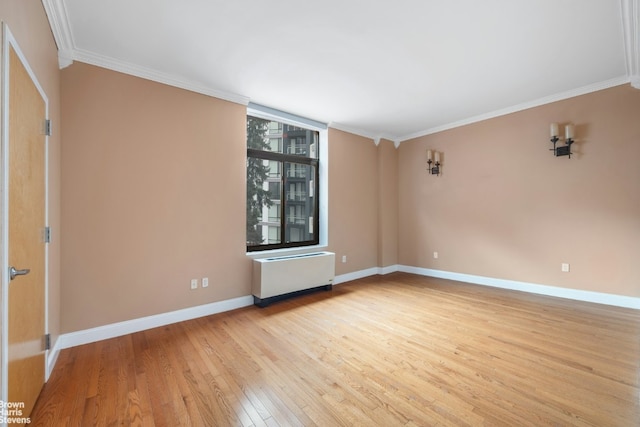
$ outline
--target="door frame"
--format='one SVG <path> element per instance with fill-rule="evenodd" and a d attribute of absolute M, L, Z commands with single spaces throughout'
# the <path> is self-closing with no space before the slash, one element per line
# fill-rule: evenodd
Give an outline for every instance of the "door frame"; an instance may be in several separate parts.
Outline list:
<path fill-rule="evenodd" d="M 9 195 L 9 85 L 9 48 L 13 49 L 22 63 L 45 103 L 45 119 L 49 118 L 49 105 L 48 98 L 7 24 L 2 21 L 1 84 L 1 107 L 0 164 L 0 305 L 0 400 L 8 402 L 8 357 L 9 353 L 8 338 L 8 313 L 9 275 L 9 244 L 8 233 L 9 225 L 8 221 Z M 49 298 L 48 294 L 49 282 L 49 268 L 48 264 L 49 254 L 49 245 L 45 243 L 44 290 L 44 334 L 49 333 L 48 315 L 49 309 Z M 49 136 L 45 135 L 45 148 L 44 152 L 45 160 L 44 168 L 45 180 L 45 222 L 43 226 L 49 226 Z M 45 351 L 44 364 L 45 382 L 49 379 L 48 361 L 51 351 L 50 349 Z"/>

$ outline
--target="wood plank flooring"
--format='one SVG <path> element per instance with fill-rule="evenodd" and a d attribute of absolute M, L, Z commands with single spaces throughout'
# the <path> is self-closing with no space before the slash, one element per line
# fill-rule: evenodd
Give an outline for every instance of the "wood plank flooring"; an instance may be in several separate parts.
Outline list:
<path fill-rule="evenodd" d="M 320 292 L 277 303 L 265 309 L 250 307 L 64 350 L 51 377 L 42 392 L 31 417 L 33 425 L 97 426 L 120 425 L 151 426 L 386 426 L 640 426 L 640 311 L 552 298 L 399 273 L 340 284 L 329 292 Z"/>

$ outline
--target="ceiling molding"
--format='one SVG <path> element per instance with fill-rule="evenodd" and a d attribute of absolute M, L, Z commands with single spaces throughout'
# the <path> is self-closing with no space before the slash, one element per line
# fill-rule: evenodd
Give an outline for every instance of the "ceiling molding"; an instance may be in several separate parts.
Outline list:
<path fill-rule="evenodd" d="M 58 53 L 58 57 L 59 69 L 63 69 L 69 66 L 73 63 L 73 51 L 59 50 Z"/>
<path fill-rule="evenodd" d="M 389 140 L 394 142 L 394 145 L 397 141 L 397 137 L 392 135 L 375 133 L 371 132 L 361 129 L 344 125 L 339 123 L 332 122 L 327 125 L 331 128 L 349 133 L 368 138 L 373 140 L 376 145 L 378 145 L 380 140 L 383 139 Z"/>
<path fill-rule="evenodd" d="M 374 140 L 380 136 L 374 133 L 361 129 L 344 125 L 339 123 L 331 122 L 327 125 L 331 128 L 349 133 L 368 138 Z"/>
<path fill-rule="evenodd" d="M 383 138 L 378 138 L 378 140 L 376 144 L 377 147 L 382 140 L 383 140 L 391 142 L 394 145 L 395 149 L 398 149 L 400 144 L 400 141 L 382 137 Z"/>
<path fill-rule="evenodd" d="M 624 38 L 627 69 L 631 84 L 634 87 L 640 89 L 640 0 L 621 0 L 622 19 Z"/>
<path fill-rule="evenodd" d="M 201 83 L 139 66 L 115 59 L 95 54 L 76 48 L 66 9 L 63 0 L 42 0 L 58 49 L 58 55 L 59 67 L 62 69 L 70 65 L 75 60 L 161 83 L 244 105 L 249 104 L 249 97 L 235 94 L 215 89 Z"/>
<path fill-rule="evenodd" d="M 470 124 L 494 118 L 513 113 L 567 99 L 624 84 L 629 83 L 631 79 L 627 76 L 623 76 L 613 79 L 585 86 L 568 91 L 552 95 L 491 112 L 471 117 L 440 126 L 435 127 L 419 132 L 400 137 L 398 141 L 402 142 Z"/>
<path fill-rule="evenodd" d="M 74 48 L 73 37 L 66 9 L 63 0 L 42 0 L 58 50 L 58 58 L 60 70 L 70 65 L 73 60 L 73 54 Z"/>
<path fill-rule="evenodd" d="M 74 60 L 108 69 L 141 78 L 210 96 L 247 106 L 251 98 L 248 97 L 219 90 L 210 87 L 199 82 L 181 78 L 176 76 L 111 58 L 76 49 L 73 55 Z"/>
<path fill-rule="evenodd" d="M 69 24 L 69 20 L 63 0 L 42 0 L 42 2 L 49 20 L 50 24 L 58 49 L 66 51 L 72 51 L 74 48 L 72 32 Z"/>
<path fill-rule="evenodd" d="M 627 75 L 557 94 L 494 111 L 471 117 L 403 136 L 391 135 L 372 132 L 332 122 L 329 127 L 372 139 L 375 143 L 383 139 L 392 140 L 397 149 L 401 142 L 512 113 L 619 85 L 629 83 L 634 87 L 640 89 L 640 0 L 620 0 Z M 58 50 L 59 68 L 67 67 L 75 60 L 176 87 L 244 105 L 249 105 L 249 97 L 216 89 L 199 82 L 125 62 L 78 49 L 75 45 L 64 0 L 42 0 Z"/>

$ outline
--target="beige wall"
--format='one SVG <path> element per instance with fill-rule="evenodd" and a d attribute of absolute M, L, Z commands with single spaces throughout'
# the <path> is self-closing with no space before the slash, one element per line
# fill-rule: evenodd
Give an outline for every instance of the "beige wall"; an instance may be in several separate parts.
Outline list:
<path fill-rule="evenodd" d="M 378 193 L 377 208 L 378 218 L 377 267 L 388 267 L 395 266 L 398 262 L 398 157 L 398 151 L 392 142 L 387 140 L 381 140 L 378 147 L 377 154 L 377 189 Z"/>
<path fill-rule="evenodd" d="M 401 143 L 399 150 L 383 139 L 377 147 L 370 139 L 330 128 L 329 133 L 329 249 L 337 253 L 336 274 L 340 275 L 398 264 L 586 290 L 637 296 L 638 270 L 632 263 L 639 250 L 639 176 L 633 161 L 638 155 L 638 129 L 633 112 L 638 110 L 638 92 L 624 86 Z M 63 253 L 62 331 L 69 332 L 250 294 L 251 268 L 244 249 L 245 110 L 243 106 L 76 62 L 62 72 L 64 138 L 62 187 L 64 244 Z M 574 159 L 554 158 L 548 150 L 548 124 L 553 121 L 577 123 L 577 141 Z M 426 173 L 425 149 L 443 151 L 443 175 L 434 178 Z M 189 279 L 210 277 L 210 288 L 189 291 Z M 560 273 L 561 262 L 571 263 L 571 273 Z M 439 260 L 432 259 L 432 251 L 439 251 Z"/>
<path fill-rule="evenodd" d="M 639 297 L 640 274 L 633 263 L 640 250 L 640 173 L 634 162 L 639 156 L 640 131 L 633 112 L 639 111 L 640 92 L 623 86 L 405 142 L 397 150 L 391 141 L 382 140 L 377 147 L 371 139 L 333 129 L 329 129 L 329 250 L 336 252 L 336 274 L 341 275 L 397 264 Z M 63 149 L 62 154 L 63 281 L 61 331 L 70 332 L 250 294 L 251 263 L 245 254 L 245 107 L 239 105 L 77 62 L 62 72 Z M 549 151 L 548 128 L 551 121 L 577 123 L 575 158 L 554 158 Z M 438 178 L 426 174 L 426 148 L 443 151 L 443 174 Z M 189 279 L 210 277 L 210 288 L 189 291 Z M 561 262 L 571 263 L 571 273 L 560 273 Z M 440 253 L 438 261 L 431 258 L 434 250 Z"/>
<path fill-rule="evenodd" d="M 371 139 L 329 128 L 329 250 L 336 252 L 336 274 L 338 275 L 377 267 L 378 218 L 377 209 L 377 148 Z M 347 263 L 342 262 L 342 256 L 347 256 Z"/>
<path fill-rule="evenodd" d="M 625 85 L 404 142 L 399 148 L 399 264 L 590 291 L 640 297 L 640 166 L 640 91 Z M 549 150 L 549 126 L 550 122 L 575 123 L 577 141 L 572 158 L 555 158 Z M 426 149 L 443 152 L 443 172 L 440 177 L 430 176 L 426 170 Z M 561 273 L 560 263 L 571 263 L 571 273 Z M 433 259 L 433 251 L 439 251 L 439 259 Z"/>
<path fill-rule="evenodd" d="M 53 134 L 49 139 L 49 169 L 48 173 L 49 195 L 49 203 L 48 207 L 49 223 L 52 229 L 52 240 L 49 245 L 48 260 L 49 275 L 48 288 L 49 309 L 48 316 L 48 328 L 53 340 L 57 340 L 60 330 L 60 246 L 61 238 L 60 215 L 60 148 L 61 142 L 60 121 L 60 75 L 57 59 L 57 50 L 42 3 L 37 0 L 27 0 L 15 1 L 1 0 L 0 5 L 0 19 L 7 24 L 48 99 L 49 117 L 52 121 Z"/>
<path fill-rule="evenodd" d="M 68 332 L 243 296 L 250 295 L 250 262 L 245 255 L 245 206 L 246 110 L 244 106 L 80 63 L 75 63 L 62 71 L 63 150 L 62 211 L 64 238 L 62 272 L 64 278 L 62 330 Z M 210 286 L 193 291 L 189 288 L 190 279 L 209 277 Z"/>
<path fill-rule="evenodd" d="M 75 63 L 62 71 L 62 103 L 64 130 L 62 195 L 64 236 L 62 330 L 69 332 L 218 301 L 250 294 L 251 264 L 245 253 L 245 130 L 246 110 L 243 106 L 81 63 Z M 379 214 L 378 207 L 378 161 L 390 168 L 385 174 L 385 200 L 394 203 L 395 173 L 396 151 L 389 141 L 384 142 L 382 151 L 369 139 L 329 129 L 329 249 L 337 253 L 336 274 L 344 274 L 373 268 L 378 265 Z M 385 215 L 384 239 L 397 243 L 394 215 Z M 210 288 L 190 291 L 190 278 L 210 277 Z M 394 263 L 395 247 L 391 243 L 384 257 Z M 342 254 L 347 256 L 347 263 L 341 263 Z"/>

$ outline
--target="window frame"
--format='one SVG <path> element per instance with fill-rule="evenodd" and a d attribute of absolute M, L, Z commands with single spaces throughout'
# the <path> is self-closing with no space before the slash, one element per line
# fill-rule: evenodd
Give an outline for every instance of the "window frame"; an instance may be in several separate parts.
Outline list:
<path fill-rule="evenodd" d="M 281 166 L 280 230 L 281 242 L 277 244 L 267 243 L 256 245 L 246 245 L 246 250 L 248 255 L 267 251 L 276 252 L 280 250 L 289 250 L 302 249 L 326 245 L 327 194 L 326 171 L 327 126 L 324 124 L 265 107 L 250 104 L 247 109 L 247 116 L 274 121 L 312 131 L 318 133 L 316 158 L 305 157 L 298 155 L 248 148 L 246 150 L 246 159 L 253 158 L 264 160 L 280 162 Z M 313 240 L 290 242 L 284 241 L 288 213 L 286 209 L 285 162 L 313 167 L 315 172 L 313 179 L 314 204 L 313 221 Z"/>

